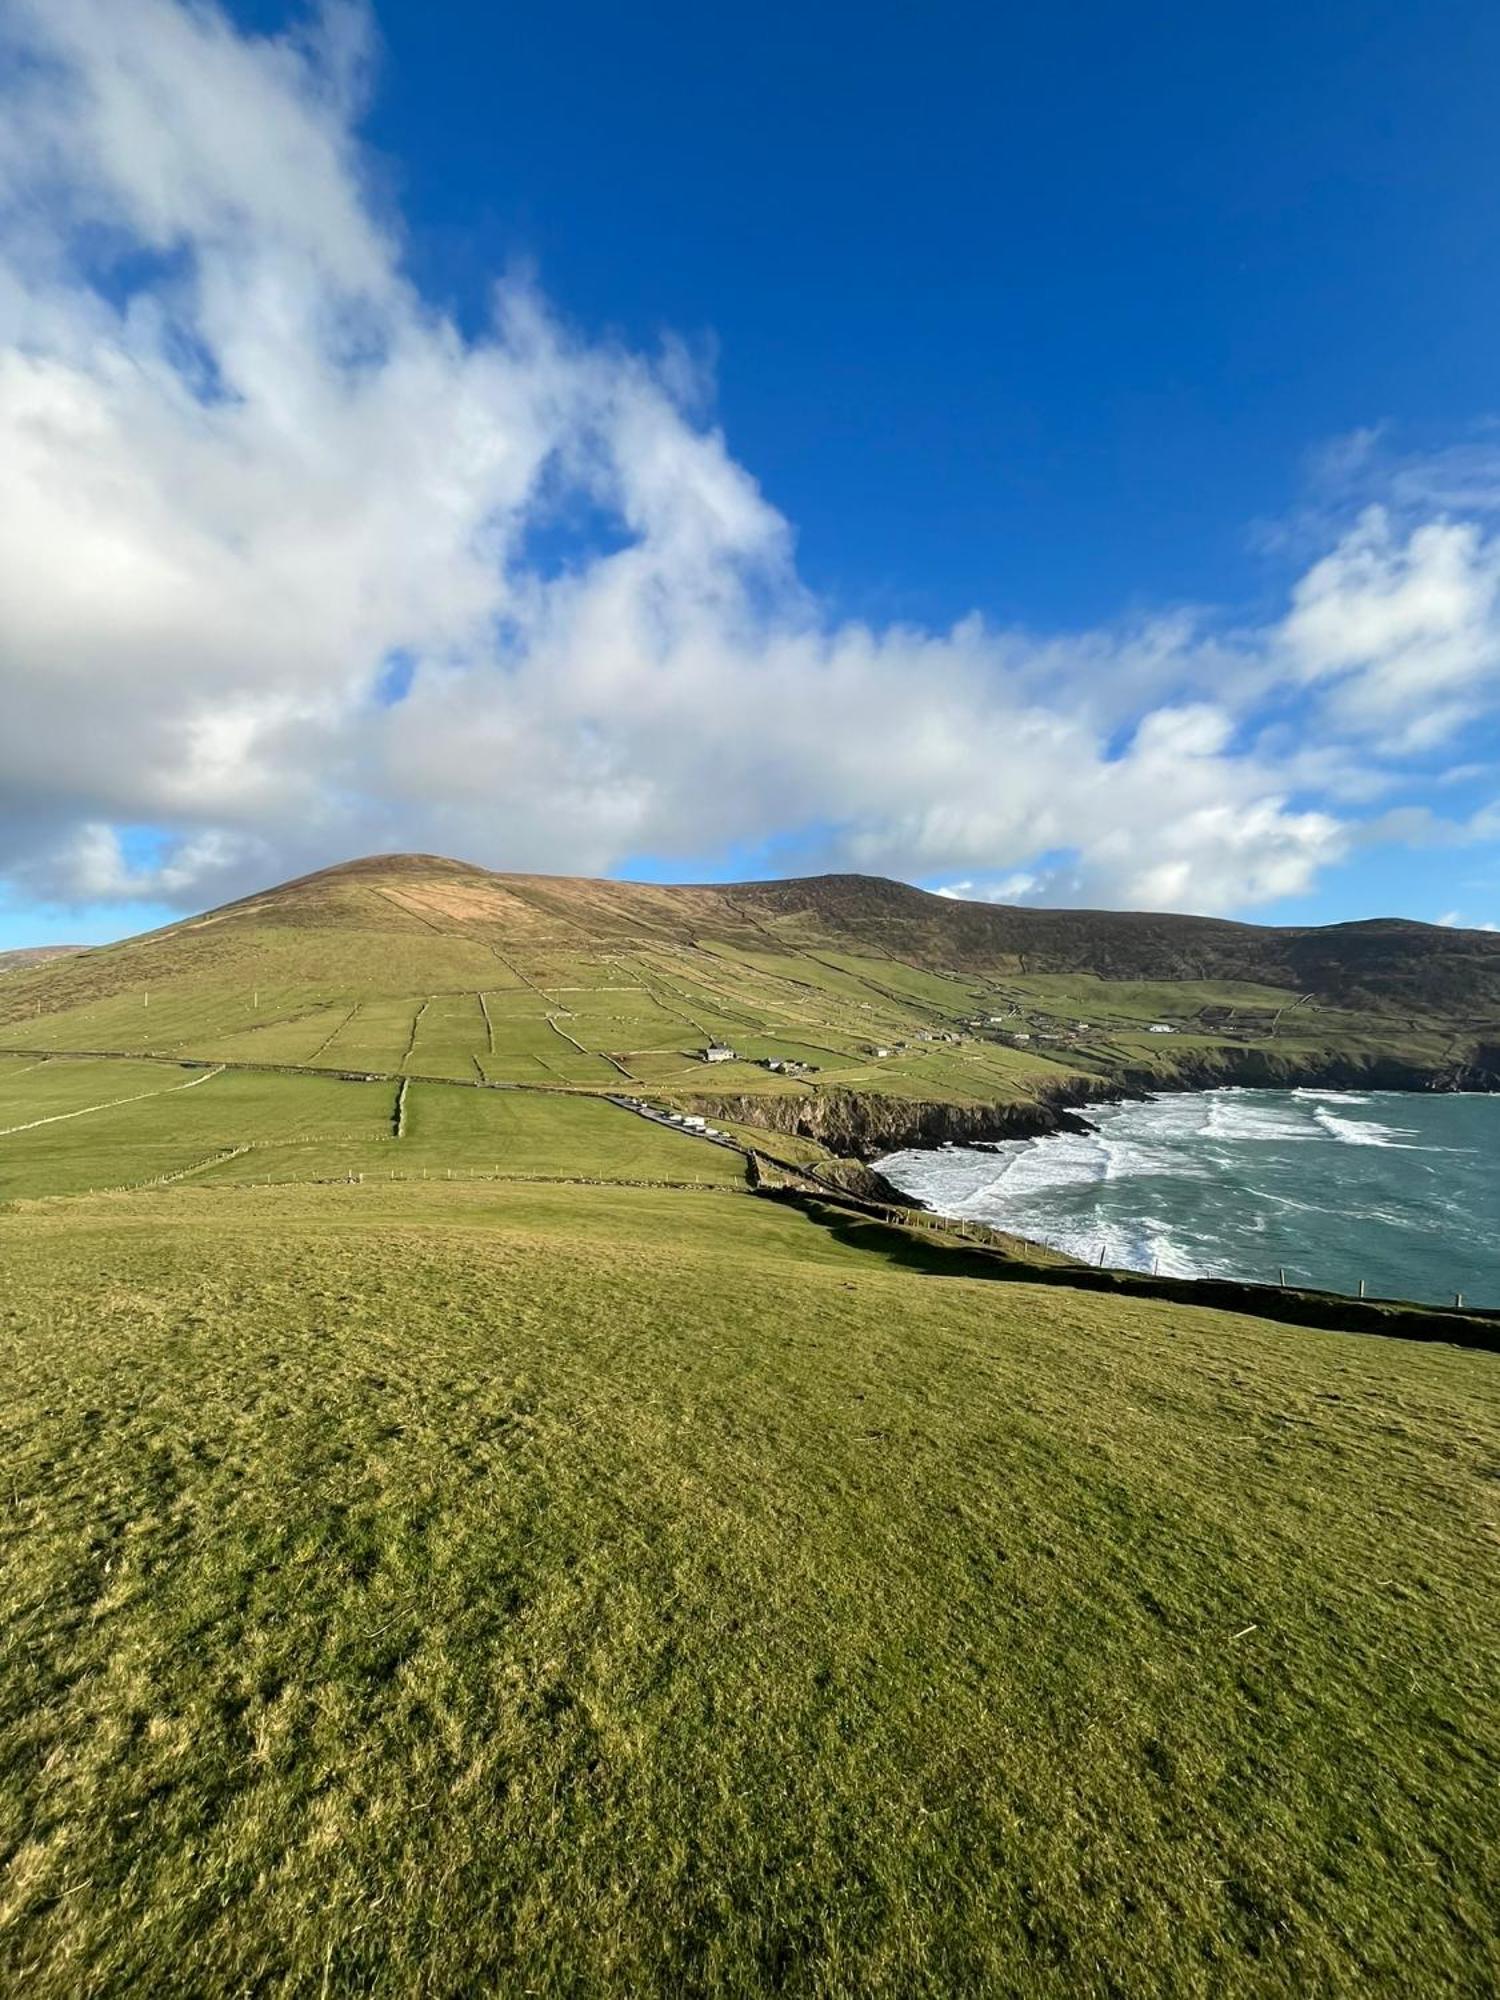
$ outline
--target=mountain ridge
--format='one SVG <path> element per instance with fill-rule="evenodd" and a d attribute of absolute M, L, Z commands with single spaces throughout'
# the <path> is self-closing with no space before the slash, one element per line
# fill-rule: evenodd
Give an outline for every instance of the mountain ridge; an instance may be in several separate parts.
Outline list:
<path fill-rule="evenodd" d="M 1165 913 L 1057 910 L 962 902 L 885 878 L 843 874 L 742 883 L 668 885 L 494 871 L 441 856 L 401 853 L 363 856 L 293 878 L 145 935 L 12 972 L 0 982 L 0 1051 L 15 1055 L 130 1056 L 368 1078 L 414 1079 L 642 1098 L 734 1127 L 810 1140 L 825 1153 L 868 1161 L 904 1144 L 993 1139 L 1053 1129 L 1090 1104 L 1123 1094 L 1223 1086 L 1492 1090 L 1500 1086 L 1500 937 L 1390 919 L 1323 927 L 1276 927 Z"/>
<path fill-rule="evenodd" d="M 276 929 L 435 929 L 456 937 L 486 935 L 535 943 L 585 940 L 603 948 L 646 935 L 685 944 L 716 937 L 871 951 L 932 971 L 1095 976 L 1108 980 L 1248 982 L 1291 989 L 1331 1003 L 1395 1012 L 1426 1009 L 1457 1018 L 1500 1013 L 1500 935 L 1390 917 L 1315 926 L 1274 926 L 1167 912 L 1072 909 L 972 902 L 926 891 L 889 878 L 846 873 L 721 883 L 662 884 L 496 870 L 438 855 L 399 852 L 358 857 L 295 877 L 133 938 L 17 968 L 28 986 L 102 972 L 115 953 L 155 955 L 211 930 L 226 935 L 252 922 Z"/>

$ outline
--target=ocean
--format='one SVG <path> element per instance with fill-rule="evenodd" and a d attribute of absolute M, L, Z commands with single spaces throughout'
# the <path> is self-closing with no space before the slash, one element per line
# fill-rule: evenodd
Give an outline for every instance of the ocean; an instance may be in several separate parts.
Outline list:
<path fill-rule="evenodd" d="M 1354 1293 L 1363 1278 L 1369 1295 L 1450 1303 L 1458 1292 L 1474 1306 L 1500 1306 L 1500 1096 L 1227 1089 L 1095 1107 L 1084 1114 L 1095 1130 L 999 1144 L 899 1152 L 877 1164 L 897 1187 L 948 1216 L 983 1221 L 1091 1261 L 1177 1276 L 1219 1276 L 1311 1286 Z"/>

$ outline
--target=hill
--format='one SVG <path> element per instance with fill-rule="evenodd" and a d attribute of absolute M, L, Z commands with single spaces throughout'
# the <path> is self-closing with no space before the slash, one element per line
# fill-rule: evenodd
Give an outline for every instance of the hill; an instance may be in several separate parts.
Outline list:
<path fill-rule="evenodd" d="M 23 947 L 0 952 L 0 974 L 22 969 L 76 953 L 84 947 L 66 945 Z"/>
<path fill-rule="evenodd" d="M 1500 1066 L 1500 937 L 1397 922 L 1281 930 L 1186 917 L 1000 908 L 959 902 L 863 876 L 684 887 L 499 874 L 436 857 L 395 854 L 327 869 L 140 938 L 16 973 L 0 988 L 0 1043 L 16 1049 L 167 1055 L 240 1063 L 652 1093 L 674 1104 L 870 1155 L 904 1140 L 1001 1134 L 1048 1124 L 1065 1108 L 1123 1088 L 1219 1081 L 1375 1081 L 1416 1087 L 1487 1086 Z M 733 1049 L 733 1060 L 704 1062 L 709 1044 Z"/>
<path fill-rule="evenodd" d="M 1029 975 L 1077 973 L 1124 981 L 1235 982 L 1290 989 L 1339 1006 L 1353 1001 L 1391 1010 L 1500 1012 L 1500 935 L 1391 919 L 1289 929 L 1170 914 L 1037 908 L 965 902 L 881 878 L 845 875 L 720 885 L 670 886 L 597 879 L 501 874 L 433 855 L 369 856 L 301 877 L 131 943 L 134 950 L 214 929 L 216 949 L 261 927 L 431 934 L 526 950 L 689 945 L 705 940 L 757 948 L 770 940 L 803 952 L 834 944 L 940 971 Z M 91 954 L 96 978 L 117 947 Z"/>
<path fill-rule="evenodd" d="M 1173 982 L 1222 981 L 1291 988 L 1336 1005 L 1372 1003 L 1386 1010 L 1457 1008 L 1493 1014 L 1500 1005 L 1500 937 L 1395 919 L 1298 928 L 1278 928 L 1181 915 L 998 906 L 936 896 L 901 883 L 857 876 L 829 876 L 809 880 L 742 884 L 727 892 L 739 905 L 900 957 L 958 968 L 1039 974 L 1086 973 L 1109 979 Z"/>
<path fill-rule="evenodd" d="M 1293 935 L 1172 919 L 979 910 L 863 879 L 679 889 L 490 874 L 428 857 L 383 857 L 314 875 L 140 939 L 8 973 L 0 987 L 0 1452 L 0 1987 L 52 2000 L 93 1992 L 617 1995 L 1490 1992 L 1500 1980 L 1487 1870 L 1500 1830 L 1493 1316 L 1114 1273 L 884 1207 L 849 1159 L 893 1135 L 1003 1129 L 1136 1080 L 1341 1066 L 1449 1082 L 1488 1045 L 1490 944 L 1395 925 Z M 1295 983 L 1311 935 L 1330 984 Z M 1380 1005 L 1348 1006 L 1344 977 L 1374 981 Z"/>

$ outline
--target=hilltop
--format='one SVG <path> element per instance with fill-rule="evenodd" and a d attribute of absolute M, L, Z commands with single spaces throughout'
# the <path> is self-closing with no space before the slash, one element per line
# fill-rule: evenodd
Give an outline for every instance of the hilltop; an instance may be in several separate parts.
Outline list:
<path fill-rule="evenodd" d="M 85 947 L 69 945 L 44 946 L 16 948 L 0 952 L 0 974 L 10 971 L 18 970 L 74 954 Z"/>
<path fill-rule="evenodd" d="M 806 951 L 828 943 L 943 970 L 1031 975 L 1083 973 L 1113 980 L 1184 982 L 1223 981 L 1287 988 L 1336 1004 L 1500 1011 L 1500 935 L 1391 918 L 1311 927 L 1277 927 L 1174 914 L 1003 906 L 932 894 L 895 880 L 848 874 L 738 883 L 671 886 L 604 879 L 501 873 L 431 854 L 389 854 L 352 860 L 288 881 L 130 943 L 132 950 L 190 937 L 208 927 L 237 936 L 258 925 L 433 933 L 533 946 L 629 947 L 649 939 L 673 944 L 774 942 Z M 90 957 L 108 963 L 109 946 Z"/>

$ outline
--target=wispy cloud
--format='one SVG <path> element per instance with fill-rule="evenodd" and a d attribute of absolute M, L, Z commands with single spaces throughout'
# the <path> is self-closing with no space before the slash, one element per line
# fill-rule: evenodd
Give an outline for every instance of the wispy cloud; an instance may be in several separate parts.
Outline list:
<path fill-rule="evenodd" d="M 213 5 L 155 0 L 9 0 L 0 136 L 0 685 L 0 873 L 43 894 L 198 901 L 343 854 L 391 844 L 447 850 L 495 864 L 604 871 L 634 852 L 694 859 L 775 838 L 801 861 L 952 880 L 954 892 L 1231 909 L 1300 892 L 1357 837 L 1357 811 L 1493 701 L 1500 660 L 1500 546 L 1489 526 L 1407 495 L 1343 523 L 1291 590 L 1285 614 L 1246 631 L 1197 609 L 1072 635 L 1005 633 L 974 617 L 940 632 L 832 621 L 796 576 L 790 531 L 703 413 L 703 373 L 680 348 L 652 358 L 576 337 L 526 282 L 500 283 L 487 331 L 467 337 L 405 275 L 399 218 L 373 197 L 356 126 L 370 84 L 371 24 L 357 6 L 327 6 L 310 33 L 273 40 L 241 35 Z M 582 517 L 605 525 L 558 563 L 537 560 L 538 540 Z M 160 859 L 130 863 L 120 829 L 163 828 Z"/>
<path fill-rule="evenodd" d="M 997 904 L 1018 902 L 1032 895 L 1043 886 L 1043 877 L 1026 871 L 1016 871 L 986 884 L 981 884 L 969 879 L 937 887 L 935 893 L 948 899 L 982 901 Z"/>

